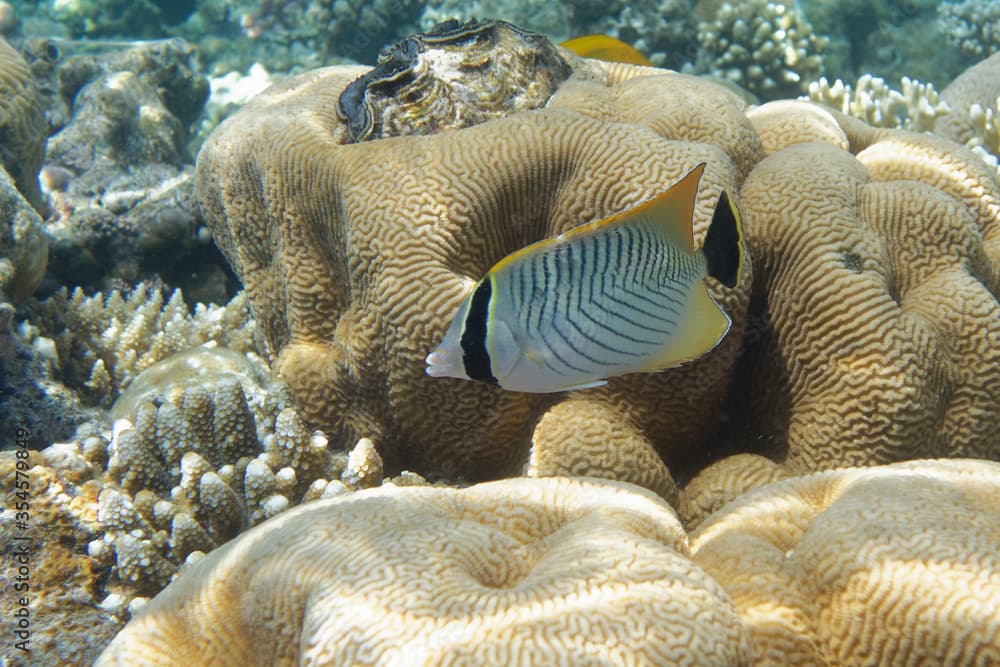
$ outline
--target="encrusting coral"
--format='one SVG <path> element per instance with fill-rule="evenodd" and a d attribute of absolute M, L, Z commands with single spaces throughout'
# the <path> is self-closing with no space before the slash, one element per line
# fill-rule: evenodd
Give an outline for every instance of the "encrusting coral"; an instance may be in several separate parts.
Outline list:
<path fill-rule="evenodd" d="M 650 492 L 618 483 L 553 478 L 504 480 L 463 489 L 402 488 L 390 486 L 302 506 L 259 526 L 193 564 L 131 621 L 106 650 L 96 665 L 160 665 L 192 662 L 217 665 L 370 664 L 604 664 L 610 656 L 623 665 L 749 665 L 751 653 L 747 635 L 724 592 L 687 559 L 687 538 L 669 507 Z"/>
<path fill-rule="evenodd" d="M 692 536 L 692 558 L 728 591 L 753 637 L 754 665 L 991 665 L 1000 662 L 1000 487 L 1000 463 L 970 460 L 922 460 L 881 467 L 835 470 L 787 480 L 747 493 L 708 519 Z"/>
<path fill-rule="evenodd" d="M 404 136 L 350 144 L 346 125 L 335 113 L 342 90 L 366 70 L 358 68 L 324 68 L 287 81 L 262 94 L 213 133 L 198 159 L 198 194 L 215 239 L 247 287 L 251 306 L 276 356 L 272 366 L 290 384 L 307 417 L 334 440 L 370 437 L 390 468 L 410 467 L 424 473 L 481 479 L 517 472 L 528 460 L 528 447 L 573 447 L 572 427 L 548 429 L 560 435 L 555 443 L 531 431 L 554 397 L 505 392 L 482 384 L 426 377 L 424 358 L 438 344 L 462 297 L 493 263 L 518 248 L 584 222 L 600 218 L 659 192 L 701 161 L 709 163 L 695 209 L 695 236 L 700 244 L 721 189 L 736 192 L 746 171 L 760 158 L 760 143 L 742 113 L 743 103 L 727 90 L 689 76 L 654 70 L 578 60 L 563 54 L 580 73 L 562 84 L 544 109 L 428 136 Z M 734 319 L 733 332 L 709 357 L 682 368 L 650 375 L 619 378 L 584 396 L 618 416 L 618 438 L 606 430 L 583 435 L 597 447 L 631 446 L 641 450 L 632 459 L 656 462 L 656 448 L 670 456 L 697 441 L 711 421 L 711 408 L 723 395 L 737 349 L 749 279 L 733 291 L 711 284 L 712 292 Z M 604 472 L 596 465 L 587 472 L 631 480 L 648 474 L 625 467 Z"/>

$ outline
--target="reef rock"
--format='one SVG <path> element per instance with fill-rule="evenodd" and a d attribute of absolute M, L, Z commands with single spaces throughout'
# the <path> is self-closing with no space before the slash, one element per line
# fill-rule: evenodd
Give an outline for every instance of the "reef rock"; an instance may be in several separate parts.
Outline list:
<path fill-rule="evenodd" d="M 33 44 L 31 68 L 46 72 L 45 87 L 50 90 L 51 117 L 64 123 L 51 138 L 40 178 L 52 212 L 45 225 L 53 240 L 49 291 L 60 285 L 104 290 L 156 278 L 169 285 L 183 288 L 198 301 L 223 303 L 232 293 L 226 289 L 226 274 L 192 201 L 191 169 L 187 146 L 190 128 L 201 111 L 208 93 L 208 82 L 192 69 L 193 50 L 181 40 L 162 40 L 100 55 L 73 52 L 73 45 Z"/>

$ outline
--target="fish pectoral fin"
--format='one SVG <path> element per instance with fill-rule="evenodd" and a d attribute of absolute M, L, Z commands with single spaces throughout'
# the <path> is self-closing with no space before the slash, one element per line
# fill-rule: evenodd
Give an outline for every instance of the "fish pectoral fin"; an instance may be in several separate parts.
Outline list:
<path fill-rule="evenodd" d="M 509 326 L 500 319 L 495 319 L 490 323 L 487 344 L 492 365 L 493 375 L 499 380 L 507 377 L 521 356 L 521 351 Z"/>
<path fill-rule="evenodd" d="M 699 282 L 693 288 L 686 311 L 677 330 L 659 354 L 654 355 L 641 371 L 647 372 L 674 367 L 696 360 L 714 349 L 724 338 L 731 327 L 731 319 L 714 299 L 703 282 Z"/>
<path fill-rule="evenodd" d="M 573 391 L 594 388 L 606 385 L 608 381 L 603 379 L 595 381 L 562 387 L 558 391 Z"/>

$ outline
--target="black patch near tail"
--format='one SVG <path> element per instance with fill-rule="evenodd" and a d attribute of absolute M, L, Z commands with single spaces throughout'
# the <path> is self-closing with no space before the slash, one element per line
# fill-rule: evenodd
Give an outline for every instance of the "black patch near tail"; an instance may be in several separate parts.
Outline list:
<path fill-rule="evenodd" d="M 716 205 L 703 247 L 703 252 L 707 260 L 708 273 L 725 286 L 731 288 L 735 287 L 739 282 L 744 250 L 742 242 L 742 230 L 739 215 L 729 198 L 726 192 L 722 192 Z"/>
<path fill-rule="evenodd" d="M 460 341 L 463 352 L 463 363 L 466 374 L 470 379 L 483 381 L 493 384 L 498 384 L 498 380 L 492 375 L 491 361 L 486 346 L 487 324 L 492 289 L 491 282 L 488 278 L 482 281 L 475 290 L 466 317 Z"/>

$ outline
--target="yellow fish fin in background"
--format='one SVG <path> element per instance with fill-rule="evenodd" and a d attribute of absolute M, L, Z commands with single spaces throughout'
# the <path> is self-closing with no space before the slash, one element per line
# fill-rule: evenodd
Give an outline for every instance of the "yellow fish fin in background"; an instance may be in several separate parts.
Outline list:
<path fill-rule="evenodd" d="M 646 58 L 643 54 L 632 46 L 622 41 L 603 34 L 597 34 L 574 38 L 563 42 L 560 45 L 582 57 L 598 59 L 609 62 L 617 62 L 652 67 L 653 63 Z"/>
<path fill-rule="evenodd" d="M 692 291 L 685 315 L 681 320 L 678 329 L 663 348 L 660 353 L 649 358 L 645 366 L 638 372 L 648 372 L 677 366 L 697 359 L 714 349 L 723 339 L 731 327 L 731 321 L 729 317 L 712 297 L 703 283 L 698 283 Z"/>

